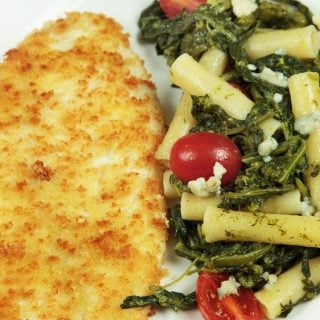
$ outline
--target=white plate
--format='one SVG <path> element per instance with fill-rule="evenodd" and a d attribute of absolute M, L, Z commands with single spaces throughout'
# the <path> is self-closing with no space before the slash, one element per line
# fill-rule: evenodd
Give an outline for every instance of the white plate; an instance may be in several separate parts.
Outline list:
<path fill-rule="evenodd" d="M 4 55 L 7 50 L 15 46 L 31 31 L 36 27 L 40 27 L 44 21 L 61 17 L 68 11 L 89 11 L 106 14 L 119 22 L 130 35 L 131 43 L 133 48 L 145 61 L 146 67 L 152 75 L 153 80 L 156 84 L 158 93 L 162 106 L 165 111 L 167 122 L 171 119 L 176 105 L 180 96 L 179 90 L 172 88 L 168 80 L 168 69 L 164 58 L 157 56 L 154 46 L 140 43 L 138 37 L 138 32 L 137 21 L 141 10 L 151 4 L 153 0 L 64 0 L 11 0 L 7 1 L 3 0 L 0 3 L 0 57 Z M 293 311 L 287 318 L 287 320 L 319 320 L 320 300 L 320 296 L 312 301 L 298 306 Z M 151 319 L 156 320 L 201 320 L 202 318 L 197 311 L 177 312 L 178 313 L 168 310 L 164 311 L 160 311 Z M 175 256 L 170 247 L 167 252 L 168 260 L 167 266 L 170 271 L 170 275 L 165 279 L 165 283 L 169 282 L 181 274 L 187 266 L 187 262 Z M 172 289 L 181 290 L 187 293 L 194 290 L 195 277 L 189 277 Z M 301 0 L 312 10 L 320 16 L 320 4 L 319 0 Z"/>

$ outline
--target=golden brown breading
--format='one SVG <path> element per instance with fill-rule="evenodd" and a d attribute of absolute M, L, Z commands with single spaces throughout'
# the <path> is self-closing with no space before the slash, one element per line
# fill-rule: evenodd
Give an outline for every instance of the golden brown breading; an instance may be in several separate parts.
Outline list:
<path fill-rule="evenodd" d="M 126 295 L 148 293 L 149 286 L 158 283 L 162 275 L 161 260 L 165 248 L 166 232 L 165 202 L 162 195 L 161 178 L 162 170 L 155 161 L 153 155 L 163 136 L 164 124 L 154 86 L 141 61 L 129 47 L 128 37 L 117 23 L 103 15 L 72 12 L 64 19 L 46 23 L 43 28 L 32 33 L 15 49 L 10 50 L 0 68 L 0 274 L 0 320 L 43 320 L 138 320 L 147 319 L 149 308 L 121 310 L 119 306 Z"/>

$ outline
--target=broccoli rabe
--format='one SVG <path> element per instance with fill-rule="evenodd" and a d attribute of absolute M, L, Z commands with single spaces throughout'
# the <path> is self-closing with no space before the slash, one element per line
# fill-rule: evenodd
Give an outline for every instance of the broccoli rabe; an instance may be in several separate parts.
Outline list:
<path fill-rule="evenodd" d="M 191 13 L 185 11 L 173 18 L 167 18 L 156 0 L 142 12 L 139 21 L 141 40 L 156 43 L 157 53 L 165 56 L 169 67 L 182 53 L 187 53 L 197 60 L 210 48 L 214 46 L 223 50 L 229 57 L 226 71 L 221 77 L 227 82 L 237 82 L 254 103 L 245 120 L 238 120 L 231 117 L 218 105 L 212 103 L 208 96 L 192 97 L 192 115 L 197 122 L 190 132 L 209 131 L 225 134 L 236 143 L 242 153 L 242 168 L 233 182 L 222 188 L 220 207 L 227 209 L 259 211 L 262 205 L 271 195 L 280 194 L 295 189 L 299 190 L 303 199 L 309 196 L 307 187 L 304 182 L 304 174 L 308 166 L 306 155 L 306 137 L 295 131 L 289 91 L 287 86 L 280 86 L 265 80 L 258 75 L 268 68 L 282 75 L 285 80 L 294 74 L 311 71 L 320 73 L 320 52 L 315 59 L 302 60 L 288 55 L 284 52 L 271 54 L 253 61 L 249 57 L 245 49 L 245 43 L 251 35 L 264 28 L 282 29 L 299 28 L 312 24 L 312 15 L 308 8 L 299 2 L 292 0 L 257 0 L 258 9 L 251 14 L 239 18 L 234 15 L 230 0 L 208 0 L 207 4 L 200 6 Z M 207 243 L 202 235 L 201 222 L 182 221 L 179 203 L 170 209 L 170 226 L 176 242 L 175 253 L 179 256 L 189 260 L 197 272 L 208 270 L 231 273 L 243 287 L 258 290 L 266 284 L 265 273 L 278 275 L 287 270 L 299 260 L 302 261 L 302 272 L 305 278 L 304 283 L 305 294 L 297 303 L 308 300 L 320 293 L 320 285 L 313 283 L 310 279 L 309 259 L 320 255 L 319 249 L 293 246 L 242 242 L 223 242 Z M 121 307 L 126 308 L 151 304 L 171 307 L 175 310 L 189 308 L 195 304 L 195 293 L 187 295 L 167 290 L 161 287 L 152 287 L 150 295 L 142 297 L 133 296 L 126 299 Z M 259 147 L 266 139 L 265 134 L 260 125 L 265 121 L 272 118 L 280 122 L 280 126 L 272 135 L 278 146 L 266 157 L 259 153 Z M 179 193 L 191 192 L 187 185 L 172 174 L 169 181 Z M 312 178 L 320 173 L 320 164 L 315 163 L 311 170 Z M 283 315 L 287 314 L 295 304 L 283 305 Z"/>
<path fill-rule="evenodd" d="M 121 305 L 122 309 L 141 307 L 151 305 L 171 308 L 176 311 L 179 310 L 184 310 L 189 309 L 195 307 L 196 303 L 196 296 L 194 291 L 186 295 L 182 293 L 173 291 L 169 291 L 161 287 L 153 287 L 149 289 L 151 290 L 152 294 L 145 296 L 130 296 L 126 297 Z"/>

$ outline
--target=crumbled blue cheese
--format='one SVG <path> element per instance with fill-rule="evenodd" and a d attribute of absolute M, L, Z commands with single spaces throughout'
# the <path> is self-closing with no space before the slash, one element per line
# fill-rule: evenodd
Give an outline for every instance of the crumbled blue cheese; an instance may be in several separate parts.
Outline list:
<path fill-rule="evenodd" d="M 257 66 L 253 64 L 248 64 L 247 67 L 249 70 L 253 71 L 257 70 Z"/>
<path fill-rule="evenodd" d="M 262 278 L 266 280 L 267 282 L 264 286 L 265 289 L 269 289 L 276 283 L 278 278 L 275 274 L 270 274 L 269 272 L 265 272 L 262 274 Z"/>
<path fill-rule="evenodd" d="M 263 157 L 263 161 L 266 163 L 270 162 L 272 159 L 272 157 L 270 156 L 265 156 L 267 157 Z"/>
<path fill-rule="evenodd" d="M 220 178 L 221 181 L 222 176 L 227 172 L 226 168 L 221 164 L 222 163 L 216 162 L 213 168 L 213 172 L 214 176 Z"/>
<path fill-rule="evenodd" d="M 283 48 L 278 48 L 275 52 L 275 54 L 280 55 L 286 55 L 286 50 Z"/>
<path fill-rule="evenodd" d="M 221 179 L 217 177 L 213 176 L 207 180 L 207 182 L 206 189 L 209 194 L 215 194 L 219 195 L 221 192 Z"/>
<path fill-rule="evenodd" d="M 258 148 L 258 152 L 260 156 L 264 157 L 268 157 L 271 153 L 273 151 L 278 147 L 278 143 L 276 139 L 272 137 L 267 137 L 264 141 L 259 144 Z"/>
<path fill-rule="evenodd" d="M 283 101 L 283 95 L 279 93 L 275 93 L 273 98 L 276 103 L 279 103 Z"/>
<path fill-rule="evenodd" d="M 307 197 L 305 197 L 301 203 L 300 201 L 299 210 L 301 214 L 301 215 L 306 216 L 310 216 L 314 214 L 316 210 L 315 209 L 311 203 L 310 199 Z"/>
<path fill-rule="evenodd" d="M 210 177 L 207 181 L 202 177 L 199 178 L 195 180 L 192 180 L 188 182 L 188 186 L 193 194 L 201 198 L 207 197 L 213 194 L 215 194 L 219 195 L 221 192 L 221 181 L 222 177 L 227 171 L 220 162 L 216 162 L 213 168 L 213 176 Z"/>
<path fill-rule="evenodd" d="M 230 276 L 228 280 L 222 281 L 220 286 L 217 290 L 219 298 L 232 294 L 238 294 L 238 289 L 240 286 L 240 285 L 233 276 Z"/>
<path fill-rule="evenodd" d="M 218 162 L 216 162 L 213 168 L 213 172 L 214 176 L 209 178 L 207 182 L 207 185 L 209 193 L 214 193 L 218 195 L 221 193 L 221 180 L 223 175 L 227 172 L 226 168 L 224 168 L 222 164 Z"/>
<path fill-rule="evenodd" d="M 256 5 L 256 0 L 231 0 L 232 5 L 233 9 L 233 13 L 238 17 L 240 17 L 248 15 L 254 12 L 258 7 L 257 3 Z"/>
<path fill-rule="evenodd" d="M 208 197 L 210 194 L 207 189 L 207 184 L 206 180 L 202 177 L 195 179 L 188 182 L 188 186 L 193 194 L 196 196 L 201 198 Z"/>
<path fill-rule="evenodd" d="M 288 79 L 283 73 L 274 71 L 271 69 L 267 67 L 264 67 L 262 71 L 259 73 L 252 73 L 252 75 L 257 77 L 270 83 L 281 87 L 287 87 L 288 85 Z"/>
<path fill-rule="evenodd" d="M 294 129 L 303 135 L 305 134 L 309 134 L 315 129 L 320 127 L 320 111 L 316 111 L 300 117 L 295 120 L 294 125 Z"/>

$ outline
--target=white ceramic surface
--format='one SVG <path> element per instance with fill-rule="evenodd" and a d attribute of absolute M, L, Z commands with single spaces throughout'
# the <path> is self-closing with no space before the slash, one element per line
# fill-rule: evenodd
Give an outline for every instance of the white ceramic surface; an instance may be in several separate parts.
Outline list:
<path fill-rule="evenodd" d="M 67 11 L 90 11 L 105 14 L 112 17 L 122 25 L 125 31 L 129 33 L 132 47 L 144 59 L 146 68 L 149 70 L 156 85 L 159 98 L 166 115 L 166 120 L 169 122 L 173 114 L 180 95 L 180 90 L 171 88 L 168 78 L 168 70 L 164 58 L 157 56 L 153 45 L 147 45 L 139 42 L 137 21 L 141 10 L 151 4 L 153 0 L 46 0 L 0 0 L 0 58 L 4 55 L 6 51 L 18 44 L 24 37 L 35 28 L 41 27 L 44 21 L 58 18 L 63 16 Z M 320 296 L 312 301 L 298 306 L 293 311 L 287 318 L 287 320 L 320 320 Z M 189 263 L 175 256 L 170 247 L 170 242 L 167 254 L 167 267 L 170 273 L 164 283 L 170 282 L 183 272 Z M 170 310 L 156 312 L 158 313 L 151 318 L 154 320 L 202 320 L 201 316 L 197 311 L 179 312 L 174 312 Z M 188 277 L 178 285 L 171 289 L 180 290 L 187 293 L 194 290 L 195 281 L 195 277 Z M 320 0 L 301 0 L 312 10 L 320 16 Z"/>

